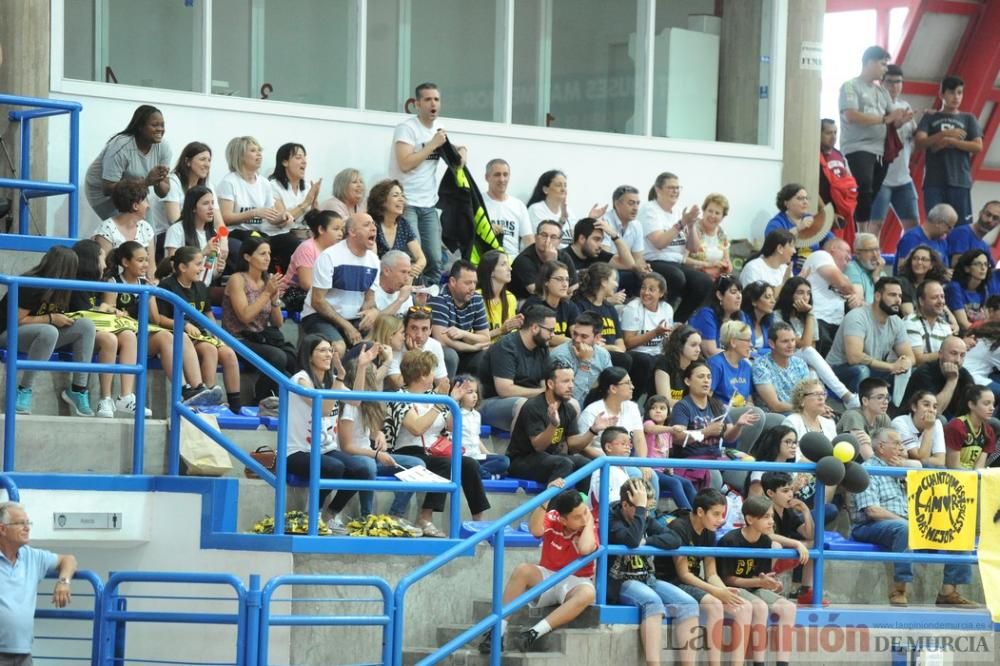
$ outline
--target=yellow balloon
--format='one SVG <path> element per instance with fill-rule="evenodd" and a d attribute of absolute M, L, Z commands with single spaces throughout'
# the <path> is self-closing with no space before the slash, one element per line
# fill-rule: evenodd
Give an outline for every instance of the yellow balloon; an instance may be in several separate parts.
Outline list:
<path fill-rule="evenodd" d="M 835 458 L 845 463 L 852 461 L 855 457 L 855 449 L 848 441 L 841 441 L 836 444 L 833 449 L 833 454 Z"/>

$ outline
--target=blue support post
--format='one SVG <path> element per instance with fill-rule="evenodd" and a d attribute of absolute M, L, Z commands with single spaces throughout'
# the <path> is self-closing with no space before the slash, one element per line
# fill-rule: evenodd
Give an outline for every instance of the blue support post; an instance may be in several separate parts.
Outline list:
<path fill-rule="evenodd" d="M 30 118 L 21 119 L 20 146 L 21 153 L 20 160 L 20 174 L 23 179 L 30 180 L 30 157 L 31 143 Z M 28 235 L 30 230 L 29 223 L 30 215 L 27 201 L 26 192 L 23 191 L 18 194 L 19 228 L 19 233 L 23 235 Z"/>
<path fill-rule="evenodd" d="M 450 478 L 453 482 L 461 478 L 462 454 L 462 420 L 461 411 L 457 403 L 449 396 L 447 396 L 447 406 L 451 412 L 453 420 L 452 427 L 453 444 L 452 449 L 451 474 Z M 461 523 L 461 504 L 462 498 L 461 485 L 457 484 L 450 494 L 449 517 L 449 538 L 454 539 L 459 538 Z"/>
<path fill-rule="evenodd" d="M 314 398 L 310 401 L 311 406 L 310 413 L 311 433 L 313 445 L 310 450 L 310 465 L 309 484 L 307 502 L 308 524 L 308 534 L 314 536 L 318 534 L 318 527 L 320 516 L 320 478 L 321 456 L 320 445 L 322 441 L 322 434 L 317 441 L 317 433 L 322 433 L 322 399 Z M 279 421 L 279 440 L 287 441 L 287 437 L 281 438 Z M 288 399 L 288 393 L 284 399 Z"/>
<path fill-rule="evenodd" d="M 167 473 L 172 476 L 177 476 L 180 472 L 180 460 L 179 449 L 181 422 L 181 417 L 176 407 L 182 396 L 183 376 L 181 372 L 184 349 L 184 344 L 186 337 L 184 315 L 181 309 L 174 307 L 173 328 L 174 364 L 171 388 L 171 398 L 169 416 L 170 421 L 168 442 Z"/>
<path fill-rule="evenodd" d="M 79 231 L 79 201 L 80 197 L 79 166 L 80 107 L 77 103 L 75 108 L 71 109 L 69 115 L 70 129 L 69 162 L 69 172 L 70 182 L 73 188 L 69 195 L 69 201 L 68 236 L 77 239 Z"/>
<path fill-rule="evenodd" d="M 279 405 L 284 405 L 285 409 L 279 409 L 277 437 L 279 444 L 279 450 L 276 469 L 280 472 L 280 476 L 276 476 L 275 485 L 275 501 L 274 534 L 284 534 L 285 528 L 287 470 L 287 463 L 285 454 L 279 451 L 287 452 L 288 416 L 289 395 L 287 386 L 282 383 L 279 387 Z M 310 500 L 318 486 L 318 482 L 314 486 L 313 479 L 318 479 L 319 473 L 319 446 L 311 446 Z M 313 521 L 312 506 L 310 506 L 310 529 L 309 533 L 315 535 Z"/>
<path fill-rule="evenodd" d="M 599 511 L 604 518 L 599 520 L 599 542 L 601 546 L 608 546 L 608 532 L 609 528 L 607 519 L 609 504 L 609 484 L 610 470 L 608 465 L 604 465 L 599 469 L 600 478 L 599 499 Z M 606 604 L 607 562 L 607 552 L 603 550 L 598 561 L 596 572 L 597 596 L 597 604 Z"/>
<path fill-rule="evenodd" d="M 15 469 L 16 415 L 17 373 L 18 329 L 19 285 L 10 283 L 8 292 L 7 311 L 8 332 L 7 351 L 7 361 L 4 433 L 3 472 L 11 472 Z"/>
<path fill-rule="evenodd" d="M 245 652 L 238 655 L 238 663 L 247 666 L 255 666 L 258 662 L 258 649 L 260 644 L 261 626 L 261 615 L 262 599 L 260 581 L 260 575 L 252 574 L 249 580 L 249 585 L 241 612 L 245 614 L 246 619 L 244 640 L 238 641 L 238 645 L 245 645 Z"/>
<path fill-rule="evenodd" d="M 501 654 L 499 647 L 502 643 L 502 626 L 503 592 L 505 584 L 504 569 L 505 551 L 504 532 L 502 531 L 495 536 L 493 571 L 492 610 L 497 618 L 491 630 L 492 643 L 493 649 L 490 658 L 491 666 L 500 666 Z"/>
<path fill-rule="evenodd" d="M 813 512 L 814 524 L 814 548 L 818 550 L 819 554 L 813 561 L 813 579 L 812 608 L 822 608 L 822 603 L 824 591 L 824 553 L 825 513 L 825 485 L 816 477 Z"/>
<path fill-rule="evenodd" d="M 148 366 L 148 335 L 149 313 L 148 304 L 149 292 L 143 292 L 139 295 L 138 314 L 137 356 L 137 363 L 142 367 L 142 371 L 136 379 L 135 391 L 136 409 L 133 436 L 132 474 L 137 475 L 143 474 L 144 468 L 144 437 Z"/>

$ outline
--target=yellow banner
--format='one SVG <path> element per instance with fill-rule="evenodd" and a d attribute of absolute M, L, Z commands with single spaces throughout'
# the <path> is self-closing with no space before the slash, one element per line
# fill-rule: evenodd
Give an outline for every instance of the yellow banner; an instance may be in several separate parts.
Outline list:
<path fill-rule="evenodd" d="M 1000 622 L 1000 469 L 993 468 L 982 470 L 981 485 L 981 497 L 980 538 L 978 555 L 980 572 L 986 601 L 994 622 Z"/>
<path fill-rule="evenodd" d="M 909 546 L 911 550 L 924 549 L 972 551 L 975 545 L 978 487 L 976 473 L 951 470 L 916 470 L 907 472 L 909 531 Z"/>

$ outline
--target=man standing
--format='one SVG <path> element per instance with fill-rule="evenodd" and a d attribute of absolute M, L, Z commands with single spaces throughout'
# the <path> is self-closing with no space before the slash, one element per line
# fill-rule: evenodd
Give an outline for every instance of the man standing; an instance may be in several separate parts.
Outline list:
<path fill-rule="evenodd" d="M 594 311 L 585 311 L 578 315 L 575 321 L 570 327 L 571 339 L 551 350 L 550 357 L 553 361 L 558 360 L 568 365 L 574 372 L 573 398 L 582 406 L 588 392 L 594 387 L 601 372 L 612 365 L 610 354 L 604 346 L 597 344 L 597 336 L 603 328 L 603 319 Z"/>
<path fill-rule="evenodd" d="M 886 141 L 886 125 L 899 126 L 905 121 L 905 113 L 901 108 L 891 112 L 891 100 L 888 93 L 877 84 L 887 70 L 890 54 L 880 46 L 872 46 L 864 51 L 862 59 L 862 70 L 859 76 L 844 83 L 839 91 L 839 106 L 842 124 L 841 148 L 847 159 L 851 172 L 858 183 L 858 202 L 855 214 L 855 220 L 859 230 L 867 230 L 874 195 L 880 189 L 886 170 L 883 160 Z"/>
<path fill-rule="evenodd" d="M 967 389 L 975 384 L 973 377 L 963 366 L 967 350 L 965 342 L 957 336 L 949 336 L 941 344 L 936 360 L 926 362 L 915 368 L 909 379 L 900 405 L 905 405 L 909 403 L 911 396 L 919 390 L 928 390 L 935 393 L 941 414 L 949 418 L 956 416 L 964 411 L 962 399 Z"/>
<path fill-rule="evenodd" d="M 961 254 L 971 249 L 981 249 L 986 252 L 988 256 L 992 257 L 991 250 L 983 238 L 1000 223 L 1000 201 L 993 200 L 986 203 L 981 210 L 977 219 L 973 224 L 956 226 L 948 235 L 948 250 L 952 265 L 956 262 Z"/>
<path fill-rule="evenodd" d="M 821 123 L 819 190 L 820 199 L 823 204 L 832 203 L 838 223 L 832 228 L 838 231 L 836 235 L 851 244 L 854 240 L 857 231 L 854 218 L 857 205 L 858 188 L 857 183 L 849 168 L 846 157 L 836 147 L 838 132 L 836 122 L 829 118 L 822 118 Z"/>
<path fill-rule="evenodd" d="M 918 365 L 937 362 L 939 350 L 944 340 L 958 332 L 957 327 L 953 327 L 949 318 L 944 289 L 943 285 L 936 279 L 925 279 L 916 288 L 916 306 L 913 313 L 904 318 L 904 324 Z"/>
<path fill-rule="evenodd" d="M 818 350 L 825 355 L 828 351 L 838 328 L 844 319 L 845 307 L 856 308 L 862 305 L 860 289 L 854 286 L 844 272 L 851 257 L 849 245 L 839 238 L 831 238 L 824 243 L 822 250 L 811 253 L 803 265 L 802 274 L 809 281 L 812 292 L 814 304 L 813 310 L 819 330 Z"/>
<path fill-rule="evenodd" d="M 448 284 L 440 295 L 430 298 L 429 303 L 433 312 L 432 335 L 445 349 L 445 362 L 451 361 L 448 370 L 449 377 L 455 377 L 458 372 L 476 374 L 481 357 L 490 345 L 489 329 L 484 302 L 481 295 L 476 293 L 477 275 L 475 267 L 467 260 L 459 259 L 451 267 Z"/>
<path fill-rule="evenodd" d="M 527 400 L 515 422 L 507 452 L 511 462 L 508 472 L 510 476 L 542 483 L 550 483 L 564 478 L 592 460 L 582 453 L 599 434 L 616 420 L 602 412 L 586 432 L 579 433 L 578 421 L 579 409 L 573 400 L 573 369 L 560 361 L 551 361 L 546 373 L 543 392 Z M 578 484 L 576 489 L 586 492 L 589 487 L 589 477 Z"/>
<path fill-rule="evenodd" d="M 809 369 L 803 360 L 795 356 L 797 337 L 792 326 L 784 322 L 776 322 L 771 325 L 768 332 L 771 349 L 770 353 L 760 356 L 753 365 L 752 375 L 754 389 L 769 411 L 781 414 L 789 414 L 795 410 L 791 402 L 792 389 L 801 381 L 809 376 Z"/>
<path fill-rule="evenodd" d="M 844 271 L 851 283 L 861 287 L 863 301 L 867 304 L 872 304 L 874 296 L 874 285 L 882 276 L 882 272 L 885 262 L 881 255 L 878 238 L 874 233 L 860 233 L 855 236 L 854 245 L 854 257 L 848 264 Z"/>
<path fill-rule="evenodd" d="M 440 219 L 436 207 L 438 185 L 437 170 L 441 157 L 440 148 L 448 139 L 446 132 L 437 124 L 441 103 L 441 97 L 437 84 L 426 82 L 417 86 L 415 92 L 417 114 L 396 127 L 393 137 L 393 147 L 390 160 L 390 176 L 401 183 L 406 194 L 407 202 L 403 216 L 411 227 L 418 230 L 423 251 L 427 259 L 424 275 L 431 284 L 437 284 L 440 278 L 443 242 Z M 464 159 L 464 148 L 458 148 Z"/>
<path fill-rule="evenodd" d="M 504 252 L 510 257 L 515 257 L 520 253 L 522 246 L 526 247 L 534 243 L 534 236 L 526 206 L 521 200 L 507 194 L 510 177 L 510 168 L 508 163 L 500 158 L 494 158 L 486 164 L 486 180 L 488 184 L 488 190 L 484 198 L 488 215 L 494 229 L 494 233 L 501 237 Z"/>
<path fill-rule="evenodd" d="M 854 309 L 846 315 L 833 343 L 828 360 L 835 373 L 853 393 L 857 393 L 861 381 L 873 375 L 886 379 L 907 373 L 913 366 L 913 353 L 902 321 L 899 316 L 903 290 L 898 279 L 891 277 L 883 277 L 876 284 L 873 305 Z"/>
<path fill-rule="evenodd" d="M 57 570 L 59 578 L 52 593 L 52 604 L 58 608 L 64 608 L 71 600 L 71 580 L 77 570 L 77 560 L 71 555 L 61 555 L 29 546 L 31 522 L 24 508 L 16 502 L 2 502 L 0 506 L 0 664 L 14 666 L 28 666 L 32 664 L 31 651 L 34 632 L 34 620 L 39 583 L 50 571 Z"/>
<path fill-rule="evenodd" d="M 905 258 L 919 245 L 927 245 L 937 252 L 945 266 L 950 266 L 950 258 L 947 237 L 958 221 L 958 217 L 953 207 L 945 202 L 936 205 L 929 210 L 926 221 L 913 227 L 904 233 L 897 244 L 893 274 L 898 273 L 900 261 Z"/>
<path fill-rule="evenodd" d="M 900 95 L 903 87 L 903 73 L 899 65 L 890 64 L 882 78 L 882 86 L 888 93 L 891 100 L 889 111 L 903 110 L 902 123 L 895 128 L 901 143 L 901 149 L 897 156 L 887 166 L 887 171 L 881 187 L 875 195 L 871 211 L 871 232 L 878 236 L 887 212 L 891 206 L 902 226 L 904 232 L 916 225 L 919 219 L 917 195 L 909 167 L 916 125 L 912 108 Z"/>
<path fill-rule="evenodd" d="M 312 286 L 305 299 L 300 326 L 303 335 L 320 334 L 327 338 L 342 356 L 348 347 L 361 342 L 361 332 L 370 328 L 379 313 L 374 304 L 374 295 L 371 289 L 379 277 L 380 262 L 375 252 L 376 240 L 376 228 L 372 217 L 365 213 L 355 213 L 346 221 L 345 239 L 323 251 L 314 265 Z"/>
<path fill-rule="evenodd" d="M 916 148 L 927 151 L 923 187 L 925 211 L 941 203 L 948 203 L 957 213 L 958 225 L 971 223 L 972 208 L 971 199 L 971 163 L 972 155 L 980 152 L 983 148 L 981 128 L 975 115 L 959 111 L 964 93 L 964 81 L 956 76 L 947 76 L 942 81 L 940 88 L 942 107 L 940 111 L 927 113 L 921 118 L 915 137 Z"/>
<path fill-rule="evenodd" d="M 892 552 L 901 553 L 908 552 L 908 505 L 906 493 L 894 477 L 881 475 L 872 475 L 867 489 L 854 495 L 856 514 L 851 536 L 854 540 L 878 545 Z M 906 458 L 899 433 L 891 428 L 879 430 L 873 441 L 874 455 L 862 464 L 867 468 L 884 467 L 900 467 Z M 971 582 L 971 568 L 965 564 L 950 564 L 944 566 L 944 580 L 936 599 L 937 606 L 974 608 L 978 605 L 959 594 L 955 586 Z M 889 596 L 889 603 L 894 606 L 908 606 L 907 585 L 913 579 L 911 563 L 901 559 L 894 566 L 893 584 Z"/>
<path fill-rule="evenodd" d="M 519 299 L 526 299 L 534 294 L 537 277 L 542 265 L 549 261 L 558 260 L 568 267 L 570 286 L 577 284 L 577 273 L 572 260 L 567 250 L 559 249 L 561 234 L 561 227 L 556 221 L 544 220 L 537 225 L 534 243 L 526 248 L 517 256 L 512 265 L 512 277 L 509 287 L 512 293 Z"/>
<path fill-rule="evenodd" d="M 490 346 L 480 364 L 479 373 L 483 401 L 480 407 L 483 423 L 499 429 L 510 431 L 525 401 L 544 392 L 544 379 L 548 357 L 548 345 L 556 325 L 556 313 L 549 308 L 541 305 L 525 307 L 523 324 L 519 330 L 507 334 L 498 342 Z"/>

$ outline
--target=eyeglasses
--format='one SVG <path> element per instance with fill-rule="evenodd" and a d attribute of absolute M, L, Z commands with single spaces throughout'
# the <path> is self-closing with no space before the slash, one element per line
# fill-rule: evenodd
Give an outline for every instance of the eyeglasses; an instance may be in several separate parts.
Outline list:
<path fill-rule="evenodd" d="M 546 240 L 560 240 L 560 234 L 550 234 L 540 233 L 535 235 L 537 239 Z"/>
<path fill-rule="evenodd" d="M 868 399 L 878 401 L 889 401 L 889 396 L 888 392 L 883 394 L 876 394 L 867 396 Z"/>
<path fill-rule="evenodd" d="M 33 522 L 28 520 L 24 520 L 20 521 L 13 521 L 9 523 L 5 524 L 9 526 L 22 527 L 29 527 L 29 528 L 33 526 Z"/>
<path fill-rule="evenodd" d="M 793 200 L 806 202 L 810 200 L 809 199 L 808 195 L 804 195 L 806 196 L 797 196 L 793 198 L 795 199 Z"/>
<path fill-rule="evenodd" d="M 859 248 L 855 251 L 857 255 L 863 252 L 878 252 L 881 250 L 880 249 L 876 247 L 877 248 Z"/>
<path fill-rule="evenodd" d="M 553 277 L 549 277 L 550 281 L 555 281 L 561 283 L 568 283 L 569 281 L 569 277 L 567 276 L 551 276 Z"/>
<path fill-rule="evenodd" d="M 622 386 L 633 385 L 632 381 L 628 376 L 621 381 L 616 384 Z"/>
<path fill-rule="evenodd" d="M 547 333 L 553 334 L 555 330 L 554 328 L 547 327 L 540 324 L 538 324 L 538 327 L 543 330 L 549 332 Z"/>
<path fill-rule="evenodd" d="M 681 186 L 664 186 L 662 189 L 673 192 L 679 192 L 683 189 L 682 188 Z"/>
<path fill-rule="evenodd" d="M 972 262 L 971 262 L 970 266 L 975 267 L 988 267 L 989 263 L 985 261 L 974 261 Z"/>
<path fill-rule="evenodd" d="M 828 394 L 824 391 L 815 391 L 813 392 L 807 393 L 806 392 L 805 397 L 818 397 L 825 398 Z"/>
<path fill-rule="evenodd" d="M 915 256 L 910 259 L 911 264 L 912 263 L 917 262 L 925 262 L 930 263 L 931 261 L 931 257 Z"/>

